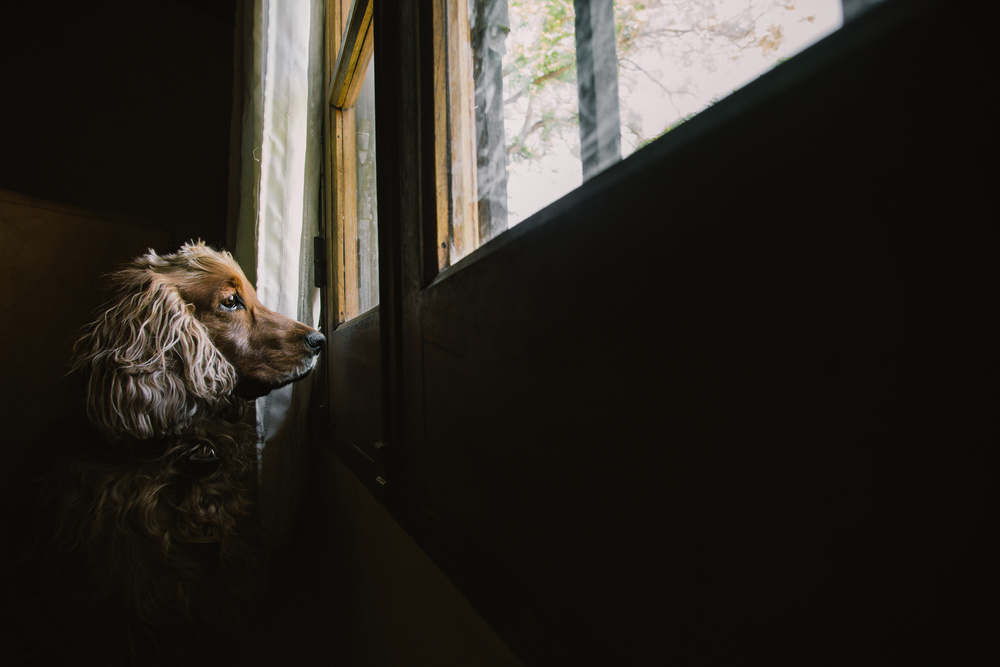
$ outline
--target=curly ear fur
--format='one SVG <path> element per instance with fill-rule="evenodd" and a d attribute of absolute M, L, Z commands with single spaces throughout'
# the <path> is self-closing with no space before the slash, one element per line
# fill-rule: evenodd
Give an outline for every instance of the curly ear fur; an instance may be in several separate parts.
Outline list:
<path fill-rule="evenodd" d="M 114 295 L 101 316 L 87 327 L 75 347 L 73 368 L 87 374 L 87 415 L 110 440 L 155 438 L 186 433 L 199 422 L 217 416 L 230 406 L 230 395 L 236 384 L 236 371 L 212 343 L 205 327 L 192 315 L 192 307 L 185 302 L 171 282 L 153 269 L 159 258 L 152 252 L 132 266 L 113 275 Z"/>

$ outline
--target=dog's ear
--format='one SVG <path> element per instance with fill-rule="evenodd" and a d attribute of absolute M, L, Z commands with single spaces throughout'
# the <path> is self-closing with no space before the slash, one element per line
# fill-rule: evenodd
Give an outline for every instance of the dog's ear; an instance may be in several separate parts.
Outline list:
<path fill-rule="evenodd" d="M 193 307 L 186 303 L 169 281 L 150 270 L 128 269 L 113 275 L 114 296 L 104 307 L 99 317 L 85 329 L 75 348 L 73 368 L 87 375 L 87 415 L 112 441 L 128 438 L 145 439 L 180 434 L 198 422 L 215 416 L 229 405 L 230 395 L 236 383 L 236 371 L 212 343 L 206 329 L 192 314 Z"/>

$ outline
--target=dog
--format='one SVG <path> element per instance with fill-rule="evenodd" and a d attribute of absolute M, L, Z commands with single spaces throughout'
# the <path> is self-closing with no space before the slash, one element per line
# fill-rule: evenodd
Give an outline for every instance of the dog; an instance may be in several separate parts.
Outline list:
<path fill-rule="evenodd" d="M 247 610 L 264 585 L 259 512 L 256 499 L 256 431 L 242 420 L 248 401 L 307 376 L 315 367 L 326 338 L 319 331 L 265 308 L 233 257 L 199 242 L 184 244 L 177 253 L 160 256 L 151 251 L 110 276 L 111 296 L 76 342 L 72 367 L 84 385 L 86 416 L 98 435 L 92 438 L 80 433 L 52 445 L 40 497 L 28 573 L 19 584 L 32 587 L 24 607 L 15 613 L 21 627 L 19 658 L 24 664 L 229 664 L 229 638 L 238 636 Z"/>

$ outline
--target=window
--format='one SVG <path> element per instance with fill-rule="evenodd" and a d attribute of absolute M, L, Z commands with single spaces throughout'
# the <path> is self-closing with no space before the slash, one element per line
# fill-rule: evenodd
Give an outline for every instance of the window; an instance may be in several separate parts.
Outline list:
<path fill-rule="evenodd" d="M 330 426 L 330 436 L 342 457 L 367 470 L 361 477 L 377 492 L 373 463 L 377 456 L 376 444 L 382 440 L 382 398 L 379 302 L 381 268 L 379 254 L 379 202 L 376 172 L 378 168 L 375 106 L 376 68 L 373 0 L 327 0 L 325 42 L 329 105 L 324 120 L 324 237 L 326 264 L 325 327 L 328 337 L 325 395 L 331 398 L 321 411 Z"/>
<path fill-rule="evenodd" d="M 841 0 L 704 0 L 689 2 L 654 0 L 436 0 L 436 51 L 448 60 L 437 92 L 448 110 L 437 117 L 439 217 L 439 266 L 445 267 L 686 120 L 836 28 L 841 22 Z"/>
<path fill-rule="evenodd" d="M 856 631 L 812 598 L 842 604 L 876 595 L 863 578 L 824 579 L 843 548 L 864 561 L 863 540 L 828 541 L 840 507 L 853 507 L 838 538 L 857 527 L 874 540 L 893 517 L 885 504 L 877 522 L 867 518 L 867 499 L 884 496 L 875 484 L 862 499 L 841 477 L 866 485 L 851 467 L 890 426 L 879 405 L 902 394 L 913 364 L 894 346 L 906 337 L 896 278 L 887 276 L 892 238 L 920 213 L 901 199 L 880 207 L 885 178 L 916 192 L 938 177 L 917 140 L 934 111 L 923 104 L 925 67 L 943 79 L 952 66 L 926 47 L 926 32 L 905 33 L 907 1 L 884 4 L 786 64 L 766 64 L 767 74 L 745 85 L 728 79 L 694 99 L 694 84 L 652 102 L 636 121 L 650 67 L 636 46 L 622 59 L 618 41 L 654 27 L 678 42 L 651 42 L 650 50 L 676 48 L 702 25 L 724 44 L 761 54 L 777 37 L 765 15 L 735 31 L 708 16 L 670 19 L 640 13 L 656 7 L 695 7 L 698 3 L 616 3 L 615 67 L 609 67 L 606 24 L 585 37 L 576 24 L 607 6 L 596 2 L 534 3 L 539 12 L 564 8 L 551 63 L 527 80 L 554 87 L 552 112 L 528 124 L 562 114 L 566 122 L 519 136 L 505 113 L 531 99 L 509 92 L 506 59 L 518 54 L 516 3 L 422 0 L 374 3 L 375 101 L 378 111 L 379 306 L 330 328 L 329 435 L 338 453 L 528 665 L 711 660 L 706 651 L 751 651 L 798 636 L 815 646 Z M 517 208 L 515 151 L 548 156 L 559 150 L 530 142 L 558 139 L 567 144 L 580 136 L 573 173 L 579 182 L 555 202 Z M 575 124 L 588 104 L 597 118 L 588 131 Z M 878 327 L 885 347 L 867 347 L 867 332 Z M 583 69 L 591 86 L 559 77 Z M 896 229 L 877 227 L 882 214 L 895 216 Z M 801 476 L 785 474 L 804 459 L 811 465 Z M 611 93 L 603 93 L 612 69 L 619 79 Z M 831 467 L 826 453 L 851 449 Z M 718 626 L 738 638 L 719 645 Z M 503 179 L 487 168 L 503 161 Z M 921 345 L 905 342 L 917 360 Z M 581 49 L 594 61 L 581 68 Z"/>
<path fill-rule="evenodd" d="M 326 139 L 326 219 L 330 221 L 331 239 L 334 243 L 332 284 L 336 290 L 337 323 L 347 321 L 373 308 L 378 302 L 378 253 L 377 246 L 378 212 L 376 178 L 376 138 L 375 125 L 373 40 L 371 0 L 330 0 L 327 7 L 327 79 L 330 83 Z"/>

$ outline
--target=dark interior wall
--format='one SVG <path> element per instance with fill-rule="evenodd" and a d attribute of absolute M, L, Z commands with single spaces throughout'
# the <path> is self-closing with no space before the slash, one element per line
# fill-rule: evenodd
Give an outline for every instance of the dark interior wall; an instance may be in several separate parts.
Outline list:
<path fill-rule="evenodd" d="M 270 567 L 270 596 L 267 602 L 270 658 L 261 664 L 335 665 L 385 667 L 400 665 L 473 665 L 477 667 L 514 667 L 523 664 L 411 537 L 394 520 L 330 448 L 318 447 L 312 460 L 308 500 L 300 518 L 300 527 L 291 543 L 276 556 Z"/>
<path fill-rule="evenodd" d="M 145 220 L 169 230 L 176 244 L 195 236 L 220 246 L 225 241 L 230 121 L 233 103 L 233 0 L 175 1 L 148 3 L 103 2 L 6 3 L 0 27 L 0 61 L 3 71 L 4 102 L 0 108 L 3 147 L 0 156 L 0 188 L 47 200 Z"/>
<path fill-rule="evenodd" d="M 95 214 L 87 210 L 54 203 L 0 190 L 0 309 L 21 325 L 0 327 L 0 400 L 5 436 L 0 443 L 7 464 L 0 472 L 0 481 L 18 473 L 11 460 L 31 447 L 42 430 L 81 403 L 81 397 L 71 382 L 64 378 L 77 332 L 103 300 L 102 292 L 98 288 L 100 275 L 151 248 L 168 248 L 171 239 L 166 231 L 119 217 Z"/>
<path fill-rule="evenodd" d="M 73 339 L 101 299 L 100 276 L 149 248 L 169 252 L 186 239 L 199 237 L 218 246 L 224 243 L 227 216 L 230 121 L 233 105 L 233 0 L 147 2 L 18 2 L 5 4 L 0 25 L 0 133 L 0 310 L 28 326 L 0 328 L 0 408 L 7 437 L 0 438 L 5 458 L 18 454 L 41 425 L 60 419 L 72 398 L 63 380 Z M 13 466 L 4 466 L 3 480 Z"/>

